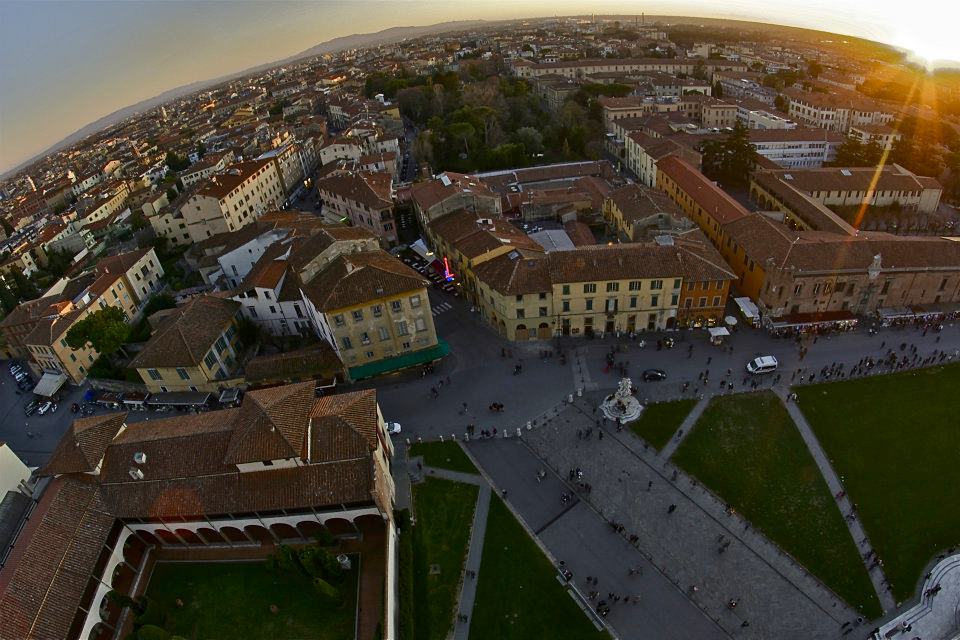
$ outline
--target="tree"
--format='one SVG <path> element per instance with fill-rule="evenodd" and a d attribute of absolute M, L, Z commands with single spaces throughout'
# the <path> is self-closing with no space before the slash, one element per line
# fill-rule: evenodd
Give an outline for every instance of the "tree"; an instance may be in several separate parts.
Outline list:
<path fill-rule="evenodd" d="M 143 316 L 148 317 L 154 313 L 161 310 L 175 308 L 176 303 L 173 297 L 167 293 L 160 293 L 152 296 L 143 308 Z"/>
<path fill-rule="evenodd" d="M 789 101 L 784 95 L 778 94 L 774 99 L 774 105 L 777 110 L 783 113 L 787 113 L 789 109 Z"/>
<path fill-rule="evenodd" d="M 514 137 L 515 142 L 522 145 L 528 154 L 533 154 L 542 153 L 544 148 L 543 141 L 543 136 L 537 128 L 529 127 L 523 127 L 516 130 Z"/>
<path fill-rule="evenodd" d="M 129 337 L 131 329 L 124 312 L 118 307 L 109 306 L 92 313 L 76 323 L 68 330 L 66 338 L 67 344 L 73 349 L 79 350 L 91 346 L 102 355 L 109 355 L 118 351 Z"/>
<path fill-rule="evenodd" d="M 4 231 L 8 238 L 10 236 L 14 233 L 14 229 L 11 224 L 7 219 L 3 218 L 4 219 L 0 219 L 0 226 Z"/>
<path fill-rule="evenodd" d="M 206 148 L 203 142 L 199 142 L 196 150 L 199 157 L 202 158 L 206 153 Z"/>
<path fill-rule="evenodd" d="M 174 151 L 168 151 L 165 158 L 165 163 L 171 171 L 178 172 L 183 170 L 190 166 L 189 159 L 178 156 Z"/>
<path fill-rule="evenodd" d="M 712 96 L 718 98 L 723 98 L 723 89 L 721 84 L 719 80 L 714 82 L 712 90 Z"/>
<path fill-rule="evenodd" d="M 469 153 L 470 149 L 469 144 L 470 139 L 472 139 L 476 132 L 475 128 L 468 122 L 455 122 L 448 127 L 448 131 L 452 137 L 457 138 L 463 141 L 464 149 L 465 153 Z"/>
<path fill-rule="evenodd" d="M 169 187 L 166 191 L 167 200 L 171 203 L 175 201 L 178 195 L 177 190 L 173 187 Z"/>
<path fill-rule="evenodd" d="M 755 149 L 749 142 L 749 131 L 743 123 L 738 120 L 729 134 L 722 140 L 710 140 L 702 145 L 704 172 L 712 178 L 719 180 L 729 185 L 742 186 L 748 182 L 749 176 L 756 164 L 758 155 Z"/>
<path fill-rule="evenodd" d="M 815 61 L 808 62 L 807 71 L 808 75 L 812 78 L 817 78 L 823 71 L 823 67 L 819 63 Z"/>
<path fill-rule="evenodd" d="M 706 66 L 703 60 L 699 59 L 695 65 L 691 76 L 695 79 L 703 81 L 707 80 L 707 73 Z"/>

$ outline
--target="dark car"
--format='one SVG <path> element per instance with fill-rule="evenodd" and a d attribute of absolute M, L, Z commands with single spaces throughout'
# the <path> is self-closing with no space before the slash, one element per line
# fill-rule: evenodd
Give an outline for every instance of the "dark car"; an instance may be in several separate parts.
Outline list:
<path fill-rule="evenodd" d="M 37 410 L 39 406 L 37 401 L 32 401 L 24 406 L 24 412 L 27 417 L 32 416 Z"/>
<path fill-rule="evenodd" d="M 654 381 L 660 381 L 666 379 L 667 375 L 665 371 L 658 369 L 648 369 L 643 371 L 642 376 L 643 380 L 647 382 Z"/>

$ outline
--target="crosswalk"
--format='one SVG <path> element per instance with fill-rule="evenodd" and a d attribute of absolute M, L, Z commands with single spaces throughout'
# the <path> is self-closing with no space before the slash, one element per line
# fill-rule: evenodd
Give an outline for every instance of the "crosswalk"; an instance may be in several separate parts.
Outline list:
<path fill-rule="evenodd" d="M 433 316 L 438 316 L 439 314 L 449 310 L 453 307 L 449 302 L 443 302 L 436 305 L 431 306 Z"/>

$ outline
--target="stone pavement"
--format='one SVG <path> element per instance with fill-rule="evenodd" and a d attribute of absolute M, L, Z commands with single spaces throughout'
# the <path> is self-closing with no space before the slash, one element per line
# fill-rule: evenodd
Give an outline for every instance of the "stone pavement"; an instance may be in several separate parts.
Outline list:
<path fill-rule="evenodd" d="M 467 640 L 470 628 L 469 617 L 472 613 L 476 594 L 476 587 L 481 565 L 483 546 L 491 495 L 491 489 L 485 480 L 479 483 L 479 490 L 465 567 L 464 577 L 462 581 L 458 607 L 458 613 L 467 617 L 466 621 L 462 623 L 458 620 L 455 624 L 454 633 L 454 640 Z"/>
<path fill-rule="evenodd" d="M 592 412 L 593 399 L 589 397 L 579 400 L 546 425 L 524 433 L 524 441 L 561 476 L 567 476 L 570 469 L 580 468 L 592 490 L 579 496 L 595 507 L 606 520 L 623 523 L 626 535 L 638 535 L 636 546 L 676 585 L 687 592 L 693 601 L 730 634 L 750 638 L 836 638 L 843 623 L 855 620 L 858 614 L 811 574 L 736 514 L 728 514 L 724 503 L 670 463 L 658 458 L 656 452 L 626 430 L 604 429 L 605 437 L 600 441 Z M 578 440 L 575 431 L 593 426 L 595 435 L 589 440 Z M 738 601 L 735 610 L 727 607 L 731 599 Z M 722 553 L 721 543 L 732 542 Z"/>
<path fill-rule="evenodd" d="M 796 402 L 788 401 L 784 404 L 821 473 L 844 516 L 845 523 L 862 557 L 884 612 L 890 612 L 896 608 L 896 602 L 887 584 L 882 567 L 872 565 L 871 559 L 874 551 L 869 539 L 855 511 L 851 500 L 845 493 L 842 482 L 824 451 L 805 417 Z"/>
<path fill-rule="evenodd" d="M 659 455 L 663 460 L 668 460 L 690 433 L 709 403 L 709 397 L 702 397 L 696 404 L 687 416 L 682 422 L 674 435 L 661 451 Z"/>
<path fill-rule="evenodd" d="M 913 638 L 918 637 L 924 640 L 955 640 L 960 637 L 960 555 L 953 555 L 939 561 L 926 576 L 922 586 L 919 603 L 881 626 L 873 637 L 878 640 L 904 637 Z"/>
<path fill-rule="evenodd" d="M 650 640 L 718 640 L 731 637 L 698 609 L 679 588 L 657 570 L 640 552 L 614 531 L 595 509 L 575 496 L 565 504 L 560 495 L 571 490 L 560 477 L 535 456 L 521 439 L 511 438 L 469 442 L 465 447 L 498 491 L 507 490 L 506 503 L 528 531 L 536 534 L 535 539 L 555 565 L 562 559 L 575 576 L 570 585 L 583 603 L 593 608 L 597 602 L 588 599 L 589 591 L 599 591 L 603 600 L 611 592 L 623 596 L 640 596 L 639 603 L 615 603 L 604 621 L 618 638 Z M 598 577 L 597 587 L 586 583 L 586 576 Z M 630 575 L 627 568 L 642 568 L 643 575 Z M 547 472 L 543 481 L 536 481 L 537 473 L 543 469 Z"/>

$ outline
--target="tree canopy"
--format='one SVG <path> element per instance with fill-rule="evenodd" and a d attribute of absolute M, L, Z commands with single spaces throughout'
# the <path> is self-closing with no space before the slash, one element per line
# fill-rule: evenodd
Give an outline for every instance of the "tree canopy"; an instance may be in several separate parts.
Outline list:
<path fill-rule="evenodd" d="M 109 306 L 103 309 L 93 312 L 73 325 L 68 331 L 66 337 L 67 344 L 74 349 L 81 349 L 91 346 L 102 355 L 112 354 L 119 350 L 129 337 L 131 328 L 123 311 L 117 307 Z"/>
<path fill-rule="evenodd" d="M 758 155 L 755 149 L 749 142 L 749 131 L 743 123 L 738 120 L 730 133 L 721 140 L 709 140 L 703 143 L 702 147 L 704 172 L 710 178 L 731 186 L 742 186 L 747 184 L 750 173 L 756 165 Z"/>

